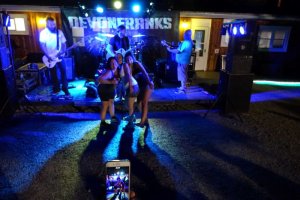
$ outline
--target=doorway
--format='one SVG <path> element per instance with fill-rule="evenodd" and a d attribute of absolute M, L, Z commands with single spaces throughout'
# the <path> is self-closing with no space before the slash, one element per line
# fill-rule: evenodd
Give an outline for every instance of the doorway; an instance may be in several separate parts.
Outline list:
<path fill-rule="evenodd" d="M 191 19 L 191 23 L 192 37 L 195 42 L 195 52 L 196 56 L 195 65 L 195 70 L 198 71 L 207 71 L 208 52 L 210 35 L 211 19 Z"/>

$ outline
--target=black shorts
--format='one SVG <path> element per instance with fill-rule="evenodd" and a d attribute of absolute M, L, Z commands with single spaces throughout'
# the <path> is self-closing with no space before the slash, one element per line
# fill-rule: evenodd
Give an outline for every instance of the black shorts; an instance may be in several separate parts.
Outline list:
<path fill-rule="evenodd" d="M 110 99 L 114 99 L 116 94 L 115 89 L 115 85 L 113 84 L 100 84 L 98 87 L 98 94 L 101 101 L 109 101 Z"/>
<path fill-rule="evenodd" d="M 148 89 L 150 89 L 147 78 L 144 74 L 140 72 L 141 73 L 139 73 L 135 75 L 134 76 L 134 77 L 138 83 L 139 87 L 139 93 L 137 97 L 137 102 L 143 101 L 141 100 L 143 99 L 145 95 L 145 91 Z M 151 79 L 150 80 L 151 82 Z"/>

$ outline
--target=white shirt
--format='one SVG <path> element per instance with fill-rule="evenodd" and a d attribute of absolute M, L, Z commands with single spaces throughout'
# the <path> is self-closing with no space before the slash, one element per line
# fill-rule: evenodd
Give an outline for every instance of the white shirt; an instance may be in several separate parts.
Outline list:
<path fill-rule="evenodd" d="M 62 31 L 60 30 L 58 31 L 59 43 L 59 47 L 57 51 L 57 36 L 56 32 L 54 33 L 52 33 L 47 27 L 40 32 L 40 36 L 39 39 L 40 43 L 45 43 L 46 45 L 46 50 L 48 55 L 51 56 L 55 56 L 60 50 L 62 45 L 61 44 L 66 42 L 66 39 Z"/>

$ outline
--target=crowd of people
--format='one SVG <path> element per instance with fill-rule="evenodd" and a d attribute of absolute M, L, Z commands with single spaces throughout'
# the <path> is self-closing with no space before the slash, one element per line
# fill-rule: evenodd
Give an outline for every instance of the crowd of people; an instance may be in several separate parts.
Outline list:
<path fill-rule="evenodd" d="M 129 41 L 126 35 L 126 29 L 124 25 L 120 25 L 117 30 L 117 34 L 112 38 L 107 46 L 107 52 L 110 56 L 107 61 L 107 64 L 105 72 L 99 76 L 98 81 L 99 84 L 98 89 L 100 99 L 103 103 L 101 110 L 101 126 L 108 126 L 105 116 L 106 117 L 107 110 L 109 110 L 112 124 L 121 122 L 115 115 L 114 102 L 116 96 L 121 100 L 124 96 L 128 103 L 128 115 L 123 119 L 129 122 L 125 128 L 134 128 L 134 125 L 142 127 L 148 124 L 148 102 L 154 88 L 154 85 L 142 63 L 136 61 L 131 51 L 127 51 L 129 48 Z M 136 101 L 141 114 L 141 119 L 139 123 L 134 124 L 136 120 L 134 106 Z M 125 52 L 125 56 L 119 51 L 121 48 Z"/>

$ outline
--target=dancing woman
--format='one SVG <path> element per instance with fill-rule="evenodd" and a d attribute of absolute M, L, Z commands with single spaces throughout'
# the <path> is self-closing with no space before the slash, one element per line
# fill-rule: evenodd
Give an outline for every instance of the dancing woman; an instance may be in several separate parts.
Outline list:
<path fill-rule="evenodd" d="M 113 123 L 117 124 L 120 122 L 118 118 L 115 115 L 114 99 L 115 95 L 115 89 L 118 82 L 120 76 L 119 75 L 118 64 L 116 58 L 112 57 L 110 57 L 107 62 L 105 72 L 101 75 L 99 76 L 98 80 L 99 84 L 98 88 L 98 92 L 100 99 L 102 102 L 101 112 L 100 113 L 101 122 L 100 126 L 106 127 L 109 125 L 105 120 L 107 111 L 108 109 L 111 117 L 111 124 Z"/>
<path fill-rule="evenodd" d="M 141 112 L 141 120 L 139 124 L 136 124 L 142 127 L 145 125 L 148 125 L 148 105 L 149 99 L 153 91 L 154 87 L 154 85 L 147 72 L 141 63 L 137 61 L 135 61 L 135 59 L 131 52 L 127 52 L 125 55 L 125 63 L 124 67 L 125 77 L 129 80 L 136 80 L 138 84 L 139 90 L 139 92 L 137 98 L 138 107 Z M 129 103 L 129 115 L 132 115 L 134 111 L 134 101 Z M 134 79 L 130 78 L 133 77 Z"/>

